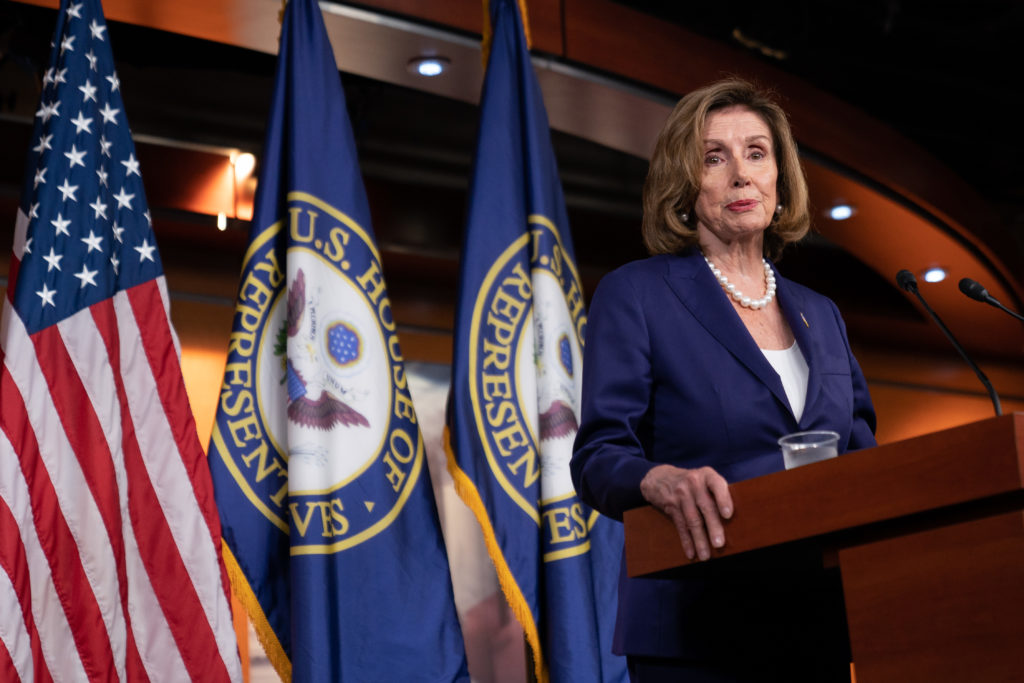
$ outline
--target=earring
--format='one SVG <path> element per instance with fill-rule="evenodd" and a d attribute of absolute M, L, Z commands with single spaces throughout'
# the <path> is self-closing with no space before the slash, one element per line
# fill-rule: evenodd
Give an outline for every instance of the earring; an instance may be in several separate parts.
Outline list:
<path fill-rule="evenodd" d="M 689 222 L 689 216 L 688 212 L 682 212 L 679 216 L 680 219 L 684 224 Z"/>
<path fill-rule="evenodd" d="M 775 208 L 775 215 L 776 217 L 780 215 L 783 210 L 783 206 L 780 202 Z"/>

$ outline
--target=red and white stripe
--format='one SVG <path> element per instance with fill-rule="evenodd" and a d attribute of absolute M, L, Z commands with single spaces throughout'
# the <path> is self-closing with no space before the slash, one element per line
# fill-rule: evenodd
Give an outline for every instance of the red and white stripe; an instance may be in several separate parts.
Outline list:
<path fill-rule="evenodd" d="M 162 278 L 117 295 L 30 337 L 7 298 L 0 326 L 0 611 L 0 680 L 117 681 L 242 680 L 230 609 L 211 480 L 185 392 L 175 339 L 168 318 Z"/>

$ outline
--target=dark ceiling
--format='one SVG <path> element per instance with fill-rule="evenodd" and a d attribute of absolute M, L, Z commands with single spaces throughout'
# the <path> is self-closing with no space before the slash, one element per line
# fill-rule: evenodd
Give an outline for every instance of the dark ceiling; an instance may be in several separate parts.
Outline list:
<path fill-rule="evenodd" d="M 617 0 L 623 4 L 673 22 L 696 33 L 735 46 L 854 105 L 914 141 L 950 167 L 989 200 L 1020 243 L 1024 245 L 1024 141 L 1020 134 L 1024 97 L 1020 71 L 1024 63 L 1020 47 L 1024 31 L 1024 3 L 1019 0 L 772 0 L 738 0 L 726 3 L 660 2 L 656 0 Z"/>
<path fill-rule="evenodd" d="M 952 2 L 940 6 L 894 2 L 810 2 L 657 3 L 642 0 L 621 3 L 677 23 L 693 31 L 740 48 L 856 105 L 923 146 L 976 188 L 996 209 L 1024 252 L 1024 145 L 1016 135 L 1022 94 L 1015 80 L 998 74 L 1022 61 L 1012 53 L 1018 36 L 1024 34 L 1024 11 L 1014 2 Z M 393 299 L 422 292 L 422 274 L 430 272 L 434 300 L 453 299 L 465 200 L 478 117 L 476 105 L 345 73 L 342 78 Z M 275 55 L 110 21 L 110 34 L 129 120 L 136 135 L 260 152 L 276 62 Z M 644 254 L 639 238 L 640 197 L 647 161 L 556 130 L 553 135 L 578 260 L 588 292 L 607 270 Z M 0 0 L 0 122 L 7 132 L 0 155 L 0 193 L 9 221 L 0 220 L 0 244 L 7 244 L 28 141 L 28 130 L 56 14 L 51 10 Z M 848 317 L 853 339 L 885 341 L 885 321 L 923 317 L 888 279 L 818 235 L 789 252 L 780 267 L 787 274 L 832 297 Z M 224 270 L 226 281 L 236 277 L 244 248 L 244 225 L 234 227 L 234 236 L 210 237 L 207 218 L 153 206 L 162 248 L 187 260 L 205 252 L 204 267 Z M 414 321 L 416 325 L 450 330 L 450 309 L 438 319 L 434 311 Z M 231 290 L 212 293 L 229 301 Z M 183 295 L 187 286 L 171 282 Z"/>

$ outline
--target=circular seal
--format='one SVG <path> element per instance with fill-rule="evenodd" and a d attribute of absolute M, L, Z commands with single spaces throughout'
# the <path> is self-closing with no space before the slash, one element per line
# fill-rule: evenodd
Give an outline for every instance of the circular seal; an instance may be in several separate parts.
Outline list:
<path fill-rule="evenodd" d="M 387 415 L 393 400 L 385 338 L 374 309 L 357 283 L 340 272 L 321 253 L 298 246 L 288 250 L 288 288 L 279 295 L 276 336 L 265 335 L 260 348 L 258 381 L 260 412 L 275 418 L 268 421 L 268 436 L 278 449 L 289 454 L 289 487 L 291 496 L 343 487 L 372 463 L 380 453 L 391 425 Z M 280 348 L 281 329 L 286 339 L 285 349 Z"/>
<path fill-rule="evenodd" d="M 483 445 L 491 472 L 511 500 L 540 525 L 540 508 L 549 502 L 575 497 L 569 471 L 569 461 L 578 424 L 582 352 L 586 321 L 579 278 L 553 224 L 541 216 L 531 216 L 530 230 L 511 244 L 491 266 L 476 301 L 470 343 L 470 387 L 478 436 Z"/>
<path fill-rule="evenodd" d="M 352 218 L 307 193 L 290 193 L 288 219 L 272 226 L 247 254 L 215 437 L 231 472 L 250 501 L 276 526 L 290 535 L 292 554 L 332 553 L 353 547 L 382 531 L 397 517 L 420 477 L 425 453 L 405 376 L 404 366 L 376 249 L 369 235 Z M 248 425 L 245 431 L 233 426 L 241 420 Z"/>

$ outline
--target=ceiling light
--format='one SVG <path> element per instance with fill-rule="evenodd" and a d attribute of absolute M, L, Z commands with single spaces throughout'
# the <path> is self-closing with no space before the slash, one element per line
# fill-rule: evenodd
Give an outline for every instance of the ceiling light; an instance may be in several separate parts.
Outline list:
<path fill-rule="evenodd" d="M 450 60 L 442 56 L 422 56 L 410 60 L 407 68 L 412 73 L 426 77 L 434 77 L 440 75 L 447 69 L 450 64 Z"/>
<path fill-rule="evenodd" d="M 947 277 L 947 273 L 945 269 L 941 267 L 931 267 L 924 271 L 922 277 L 926 282 L 933 283 L 941 282 Z"/>
<path fill-rule="evenodd" d="M 829 217 L 837 221 L 845 220 L 851 217 L 854 213 L 853 207 L 849 205 L 840 203 L 833 206 L 828 213 Z"/>
<path fill-rule="evenodd" d="M 227 218 L 225 212 L 219 212 L 216 218 L 216 226 L 219 231 L 225 231 L 227 227 Z"/>

